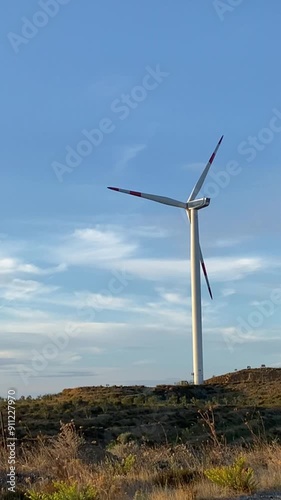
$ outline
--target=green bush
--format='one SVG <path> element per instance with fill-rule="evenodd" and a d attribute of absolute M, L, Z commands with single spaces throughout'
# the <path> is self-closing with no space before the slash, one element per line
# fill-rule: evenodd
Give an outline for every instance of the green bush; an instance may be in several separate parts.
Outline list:
<path fill-rule="evenodd" d="M 123 459 L 122 464 L 123 472 L 126 474 L 130 472 L 133 468 L 135 466 L 136 460 L 136 456 L 132 454 L 130 454 L 125 458 Z"/>
<path fill-rule="evenodd" d="M 128 443 L 132 441 L 134 441 L 135 437 L 134 436 L 131 432 L 126 432 L 119 434 L 116 439 L 116 442 L 121 444 L 123 445 Z"/>
<path fill-rule="evenodd" d="M 254 479 L 254 473 L 253 469 L 245 466 L 245 457 L 239 457 L 234 463 L 233 465 L 219 467 L 208 469 L 204 472 L 207 478 L 216 484 L 225 487 L 227 487 L 237 492 L 252 492 L 256 489 L 257 485 L 256 481 Z"/>
<path fill-rule="evenodd" d="M 130 454 L 123 458 L 121 462 L 117 462 L 111 463 L 109 465 L 114 475 L 126 475 L 131 472 L 131 471 L 134 467 L 136 463 L 136 455 L 132 454 Z"/>
<path fill-rule="evenodd" d="M 50 493 L 38 492 L 33 490 L 29 490 L 26 497 L 30 500 L 98 500 L 99 496 L 97 491 L 94 487 L 90 486 L 79 487 L 76 483 L 69 484 L 62 482 L 53 482 L 54 492 Z"/>

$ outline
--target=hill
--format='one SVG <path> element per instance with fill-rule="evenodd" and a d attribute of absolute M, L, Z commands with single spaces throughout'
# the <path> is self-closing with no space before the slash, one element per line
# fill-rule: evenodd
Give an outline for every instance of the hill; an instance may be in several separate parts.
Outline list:
<path fill-rule="evenodd" d="M 41 396 L 35 399 L 23 397 L 17 401 L 17 431 L 19 439 L 31 439 L 38 435 L 51 436 L 59 432 L 60 421 L 67 422 L 73 419 L 77 427 L 82 430 L 87 440 L 95 440 L 100 446 L 105 446 L 117 439 L 133 439 L 139 442 L 153 443 L 170 442 L 189 442 L 195 445 L 214 438 L 209 422 L 213 421 L 217 439 L 225 439 L 229 442 L 251 440 L 255 434 L 275 438 L 281 438 L 281 369 L 273 368 L 260 368 L 243 370 L 208 379 L 202 386 L 196 386 L 183 382 L 176 385 L 159 385 L 155 387 L 135 386 L 92 386 L 65 389 L 58 394 Z M 6 422 L 6 404 L 3 400 L 0 404 Z"/>
<path fill-rule="evenodd" d="M 268 384 L 268 383 L 277 381 L 281 382 L 281 368 L 261 367 L 263 368 L 253 368 L 245 369 L 238 371 L 228 373 L 220 376 L 216 376 L 209 379 L 204 383 L 211 384 L 217 384 L 221 385 L 243 383 L 264 383 Z"/>
<path fill-rule="evenodd" d="M 266 367 L 262 368 L 246 369 L 229 373 L 221 376 L 213 377 L 205 382 L 206 384 L 223 391 L 228 391 L 239 394 L 240 398 L 248 404 L 256 405 L 270 408 L 275 407 L 281 407 L 281 368 L 275 368 Z"/>

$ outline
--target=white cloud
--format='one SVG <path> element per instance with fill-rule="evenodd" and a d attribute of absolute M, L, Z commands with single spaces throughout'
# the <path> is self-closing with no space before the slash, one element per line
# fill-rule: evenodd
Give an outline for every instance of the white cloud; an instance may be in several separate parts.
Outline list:
<path fill-rule="evenodd" d="M 41 276 L 57 274 L 58 273 L 65 272 L 67 269 L 67 267 L 65 263 L 61 263 L 57 265 L 58 266 L 44 268 L 40 268 L 36 267 L 36 272 L 33 273 L 36 274 L 37 274 Z"/>
<path fill-rule="evenodd" d="M 8 274 L 15 272 L 17 269 L 18 265 L 16 260 L 11 258 L 3 258 L 1 259 L 0 260 L 0 273 L 3 274 L 10 273 Z"/>
<path fill-rule="evenodd" d="M 77 229 L 71 234 L 65 237 L 62 243 L 51 247 L 49 251 L 49 257 L 53 260 L 66 263 L 64 265 L 79 265 L 86 266 L 93 265 L 97 267 L 104 261 L 112 261 L 130 256 L 134 253 L 137 248 L 136 243 L 127 242 L 122 233 L 118 233 L 100 226 L 93 228 Z"/>
<path fill-rule="evenodd" d="M 171 304 L 178 305 L 182 305 L 186 306 L 189 301 L 190 303 L 190 298 L 181 294 L 177 292 L 166 291 L 165 289 L 161 288 L 157 288 L 156 290 L 165 301 Z"/>
<path fill-rule="evenodd" d="M 221 291 L 221 293 L 223 297 L 227 297 L 232 295 L 236 293 L 236 290 L 233 288 L 223 288 Z"/>
<path fill-rule="evenodd" d="M 100 347 L 92 346 L 88 346 L 85 349 L 81 348 L 82 353 L 84 351 L 86 351 L 88 355 L 89 354 L 99 355 L 104 353 L 105 351 L 106 350 Z"/>
<path fill-rule="evenodd" d="M 65 271 L 67 267 L 63 264 L 60 264 L 54 267 L 48 268 L 41 268 L 33 264 L 23 262 L 21 259 L 12 257 L 4 257 L 0 258 L 0 274 L 15 274 L 17 273 L 24 274 L 47 275 Z"/>
<path fill-rule="evenodd" d="M 142 359 L 138 360 L 132 363 L 135 366 L 143 366 L 150 365 L 154 363 L 155 363 L 155 361 L 151 359 Z"/>
<path fill-rule="evenodd" d="M 138 278 L 156 281 L 171 278 L 176 279 L 187 280 L 190 274 L 190 266 L 188 260 L 172 259 L 146 259 L 130 259 L 118 261 L 110 264 L 114 267 L 125 269 L 128 272 L 138 277 Z M 268 267 L 271 263 L 264 259 L 257 257 L 222 257 L 209 258 L 205 261 L 209 276 L 212 281 L 219 282 L 230 281 L 242 279 L 247 275 Z"/>
<path fill-rule="evenodd" d="M 77 229 L 71 234 L 65 237 L 61 243 L 50 248 L 49 256 L 54 260 L 63 262 L 67 265 L 88 266 L 113 270 L 125 270 L 138 278 L 154 281 L 164 279 L 188 279 L 190 272 L 188 259 L 146 258 L 138 257 L 141 251 L 141 245 L 134 239 L 132 243 L 132 230 L 119 226 L 115 229 L 111 226 L 96 226 L 92 228 Z M 207 271 L 212 281 L 224 282 L 242 279 L 252 273 L 265 270 L 275 266 L 280 266 L 280 262 L 257 256 L 228 256 L 206 258 Z M 153 235 L 153 228 L 144 227 L 139 233 L 139 237 L 150 237 L 150 231 Z M 224 240 L 224 246 L 237 244 L 237 240 Z M 159 237 L 164 237 L 165 233 L 160 232 Z"/>
<path fill-rule="evenodd" d="M 46 285 L 38 281 L 32 280 L 25 280 L 17 278 L 14 278 L 7 284 L 5 286 L 1 285 L 0 288 L 0 297 L 5 300 L 9 301 L 18 300 L 29 300 L 30 296 L 38 295 L 54 292 L 59 287 Z"/>
<path fill-rule="evenodd" d="M 229 248 L 231 247 L 240 245 L 244 240 L 245 242 L 246 237 L 240 238 L 234 238 L 228 237 L 230 238 L 225 238 L 216 240 L 212 245 L 208 244 L 209 248 L 211 246 L 215 248 Z"/>
<path fill-rule="evenodd" d="M 275 334 L 272 330 L 271 334 L 262 330 L 257 329 L 250 333 L 243 333 L 239 327 L 232 326 L 230 327 L 225 327 L 217 329 L 217 333 L 221 335 L 223 341 L 230 345 L 250 343 L 268 342 L 273 341 L 280 340 L 280 336 Z"/>
<path fill-rule="evenodd" d="M 137 155 L 147 147 L 146 144 L 137 144 L 135 145 L 125 146 L 121 152 L 119 161 L 116 164 L 115 168 L 118 172 L 122 171 L 127 167 L 129 162 L 134 159 Z"/>
<path fill-rule="evenodd" d="M 167 308 L 167 303 L 163 302 L 149 302 L 146 307 L 139 310 L 144 314 L 149 315 L 153 320 L 153 321 L 159 325 L 175 327 L 182 326 L 187 327 L 191 327 L 191 311 L 189 311 L 187 307 L 180 309 L 180 308 Z M 187 299 L 186 304 L 188 307 L 188 301 Z"/>
<path fill-rule="evenodd" d="M 12 349 L 0 350 L 0 359 L 20 359 L 24 357 L 25 355 L 26 354 L 19 350 L 18 350 L 15 348 Z"/>
<path fill-rule="evenodd" d="M 62 364 L 67 364 L 68 366 L 81 360 L 82 358 L 82 356 L 68 350 L 61 353 L 60 354 L 60 360 Z"/>
<path fill-rule="evenodd" d="M 130 259 L 119 261 L 115 263 L 112 263 L 112 267 L 118 266 L 117 268 L 124 269 L 128 272 L 142 279 L 151 280 L 159 280 L 169 278 L 174 278 L 179 276 L 183 278 L 187 279 L 188 275 L 188 261 L 182 260 L 171 259 L 143 258 L 136 258 L 134 259 Z"/>
<path fill-rule="evenodd" d="M 27 320 L 28 319 L 38 320 L 47 319 L 49 318 L 49 313 L 44 311 L 38 310 L 34 308 L 24 308 L 20 307 L 17 303 L 17 307 L 5 306 L 0 306 L 1 310 L 1 312 L 14 317 L 23 319 Z"/>
<path fill-rule="evenodd" d="M 108 295 L 103 294 L 99 293 L 81 292 L 77 292 L 75 295 L 75 301 L 76 307 L 83 308 L 83 307 L 90 308 L 94 309 L 95 311 L 104 310 L 123 310 L 125 312 L 131 309 L 134 304 L 132 300 L 116 296 L 114 296 L 109 291 Z"/>
<path fill-rule="evenodd" d="M 13 274 L 17 273 L 34 274 L 40 274 L 41 270 L 36 266 L 32 264 L 23 262 L 19 259 L 11 257 L 4 257 L 0 259 L 0 274 Z"/>
<path fill-rule="evenodd" d="M 19 363 L 18 358 L 27 363 L 32 349 L 42 350 L 44 346 L 64 332 L 70 324 L 74 330 L 68 345 L 58 359 L 70 369 L 84 368 L 84 360 L 94 359 L 94 371 L 103 364 L 106 357 L 119 352 L 121 357 L 131 349 L 141 352 L 140 356 L 126 359 L 127 366 L 150 369 L 154 356 L 148 349 L 158 349 L 165 338 L 168 346 L 176 340 L 180 343 L 184 337 L 191 342 L 190 272 L 188 259 L 168 258 L 159 258 L 158 247 L 161 246 L 161 255 L 167 255 L 158 241 L 154 240 L 156 228 L 144 225 L 135 227 L 100 225 L 92 227 L 79 228 L 68 234 L 50 239 L 47 247 L 32 245 L 33 257 L 29 262 L 24 257 L 24 252 L 9 256 L 3 256 L 0 265 L 0 295 L 3 299 L 1 321 L 1 348 L 4 352 L 2 365 L 4 370 Z M 215 301 L 203 303 L 203 323 L 207 341 L 212 342 L 220 337 L 219 342 L 231 342 L 234 346 L 235 332 L 226 328 L 229 320 L 227 300 L 222 299 L 235 293 L 236 280 L 245 280 L 241 285 L 252 283 L 263 280 L 265 272 L 271 271 L 281 264 L 278 259 L 252 255 L 232 256 L 228 254 L 207 259 L 206 263 L 211 282 L 223 283 L 218 289 L 222 296 Z M 107 293 L 106 287 L 93 280 L 87 285 L 89 289 L 77 290 L 81 283 L 73 280 L 72 265 L 84 271 L 90 268 L 115 272 L 125 271 L 129 273 L 130 287 L 119 293 Z M 59 287 L 28 278 L 68 269 L 67 280 L 63 281 L 64 276 L 60 276 Z M 255 331 L 237 340 L 241 344 L 246 343 L 263 342 L 267 339 L 276 341 L 278 335 Z M 155 256 L 145 258 L 142 250 L 148 246 L 142 242 L 142 238 L 151 238 L 151 246 Z M 56 359 L 48 365 L 47 376 L 54 376 L 58 372 Z M 94 319 L 81 311 L 85 307 L 95 312 Z M 157 238 L 169 236 L 160 230 Z M 245 279 L 250 275 L 255 275 L 255 280 Z M 254 289 L 251 299 L 257 300 Z M 47 266 L 41 265 L 43 255 Z M 35 266 L 39 260 L 41 267 Z"/>

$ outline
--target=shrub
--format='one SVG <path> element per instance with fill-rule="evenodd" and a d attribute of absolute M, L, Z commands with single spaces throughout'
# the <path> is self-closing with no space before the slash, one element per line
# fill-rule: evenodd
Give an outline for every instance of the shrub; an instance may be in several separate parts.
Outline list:
<path fill-rule="evenodd" d="M 124 432 L 117 436 L 116 441 L 118 443 L 123 444 L 123 445 L 128 443 L 132 441 L 134 441 L 135 437 L 134 436 L 131 432 Z"/>
<path fill-rule="evenodd" d="M 53 482 L 54 492 L 50 493 L 39 492 L 31 490 L 28 491 L 27 496 L 28 500 L 98 500 L 99 496 L 97 491 L 94 487 L 90 486 L 79 487 L 76 483 L 69 484 L 62 482 Z"/>
<path fill-rule="evenodd" d="M 227 466 L 217 467 L 208 469 L 204 472 L 207 478 L 216 484 L 221 486 L 230 488 L 237 492 L 251 492 L 256 489 L 257 485 L 254 479 L 254 472 L 252 468 L 245 467 L 245 457 L 239 457 L 234 463 L 233 465 Z"/>
<path fill-rule="evenodd" d="M 129 454 L 128 456 L 123 459 L 122 464 L 123 471 L 126 475 L 127 474 L 132 470 L 135 465 L 136 461 L 136 456 L 132 454 Z"/>
<path fill-rule="evenodd" d="M 131 471 L 134 467 L 136 463 L 136 455 L 132 454 L 129 454 L 120 462 L 117 461 L 113 463 L 109 463 L 109 467 L 112 471 L 114 475 L 126 475 L 131 472 Z"/>

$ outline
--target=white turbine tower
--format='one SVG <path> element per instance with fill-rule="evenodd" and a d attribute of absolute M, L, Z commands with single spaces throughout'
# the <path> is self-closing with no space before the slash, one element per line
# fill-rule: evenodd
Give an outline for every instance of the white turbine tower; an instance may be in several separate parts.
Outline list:
<path fill-rule="evenodd" d="M 198 210 L 208 206 L 210 202 L 210 198 L 196 198 L 202 187 L 210 167 L 215 157 L 224 136 L 222 136 L 201 175 L 188 198 L 187 202 L 183 202 L 173 199 L 161 196 L 122 189 L 114 187 L 108 187 L 108 189 L 144 198 L 164 204 L 173 206 L 185 209 L 190 222 L 190 253 L 191 275 L 191 291 L 192 313 L 192 329 L 193 351 L 193 362 L 194 384 L 198 385 L 202 384 L 204 380 L 203 373 L 203 357 L 202 334 L 201 292 L 200 263 L 202 268 L 210 296 L 212 298 L 212 294 L 207 273 L 200 246 L 199 239 L 198 216 Z"/>

